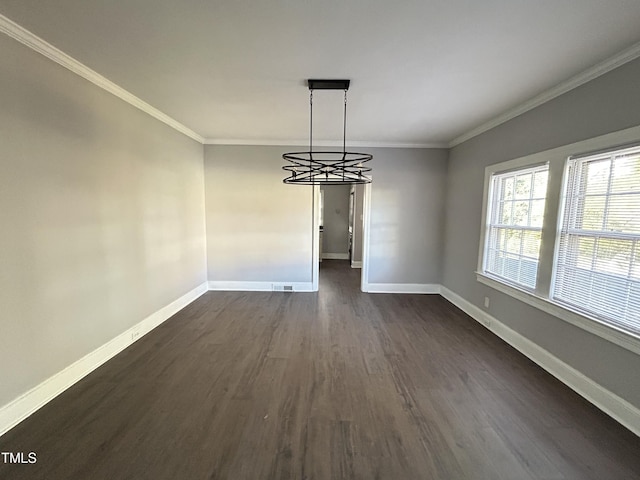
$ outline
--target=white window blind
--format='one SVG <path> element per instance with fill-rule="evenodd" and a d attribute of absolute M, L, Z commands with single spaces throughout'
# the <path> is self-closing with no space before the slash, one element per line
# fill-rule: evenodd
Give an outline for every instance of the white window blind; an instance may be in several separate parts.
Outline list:
<path fill-rule="evenodd" d="M 548 176 L 548 165 L 539 166 L 492 175 L 489 202 L 483 272 L 528 289 L 535 290 Z"/>
<path fill-rule="evenodd" d="M 563 203 L 561 228 L 553 280 L 552 299 L 624 329 L 640 332 L 640 146 L 637 146 L 578 158 L 570 158 L 568 164 L 566 189 Z"/>

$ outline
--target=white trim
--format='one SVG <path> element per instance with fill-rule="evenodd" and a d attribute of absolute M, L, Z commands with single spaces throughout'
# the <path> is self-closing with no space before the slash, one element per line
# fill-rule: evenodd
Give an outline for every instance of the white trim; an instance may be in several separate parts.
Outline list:
<path fill-rule="evenodd" d="M 363 219 L 362 242 L 362 257 L 361 282 L 361 291 L 365 293 L 368 283 L 369 256 L 370 246 L 370 235 L 371 227 L 370 229 L 371 215 L 371 198 L 372 192 L 371 187 L 371 183 L 364 185 L 363 206 Z"/>
<path fill-rule="evenodd" d="M 204 145 L 230 145 L 253 146 L 300 146 L 309 148 L 309 139 L 286 139 L 282 140 L 264 139 L 223 139 L 205 138 L 203 141 Z M 425 143 L 404 143 L 360 141 L 349 141 L 347 147 L 352 148 L 400 148 L 431 149 L 441 148 L 445 149 L 449 148 L 449 143 L 445 142 Z M 314 138 L 314 146 L 323 147 L 343 147 L 342 140 L 322 140 L 316 141 Z"/>
<path fill-rule="evenodd" d="M 640 41 L 608 59 L 578 74 L 548 90 L 515 107 L 463 134 L 455 138 L 447 145 L 452 148 L 499 125 L 504 123 L 551 100 L 619 67 L 639 57 L 640 57 Z"/>
<path fill-rule="evenodd" d="M 144 319 L 140 322 L 70 365 L 12 401 L 0 408 L 0 435 L 2 435 L 90 373 L 175 314 L 202 295 L 207 291 L 207 285 L 204 283 Z"/>
<path fill-rule="evenodd" d="M 611 342 L 621 347 L 640 355 L 640 336 L 635 336 L 629 332 L 617 329 L 612 325 L 603 323 L 571 310 L 567 307 L 561 306 L 551 301 L 503 283 L 485 275 L 477 272 L 476 275 L 477 281 L 508 295 L 516 299 L 541 310 L 560 319 Z"/>
<path fill-rule="evenodd" d="M 440 294 L 440 284 L 427 284 L 397 283 L 368 283 L 363 285 L 363 291 L 367 293 L 385 293 L 408 294 Z"/>
<path fill-rule="evenodd" d="M 62 51 L 1 14 L 0 15 L 0 32 L 5 34 L 62 66 L 151 116 L 171 127 L 177 131 L 203 144 L 205 139 L 194 131 L 147 103 Z"/>
<path fill-rule="evenodd" d="M 323 260 L 327 259 L 342 260 L 349 260 L 349 254 L 347 253 L 324 253 L 323 251 L 322 258 Z"/>
<path fill-rule="evenodd" d="M 485 327 L 519 351 L 584 398 L 640 437 L 640 409 L 618 396 L 603 387 L 533 342 L 500 322 L 492 316 L 445 287 L 441 287 L 441 295 Z"/>
<path fill-rule="evenodd" d="M 288 286 L 292 287 L 292 292 L 313 292 L 313 282 L 300 282 L 266 281 L 208 281 L 208 289 L 212 291 L 282 291 L 281 287 Z"/>
<path fill-rule="evenodd" d="M 320 205 L 321 191 L 320 186 L 316 184 L 311 190 L 312 198 L 312 264 L 311 268 L 312 276 L 312 291 L 317 292 L 319 289 L 319 264 L 322 260 L 320 256 L 321 247 L 320 242 Z"/>
<path fill-rule="evenodd" d="M 362 261 L 352 261 L 351 264 L 351 268 L 362 268 Z"/>

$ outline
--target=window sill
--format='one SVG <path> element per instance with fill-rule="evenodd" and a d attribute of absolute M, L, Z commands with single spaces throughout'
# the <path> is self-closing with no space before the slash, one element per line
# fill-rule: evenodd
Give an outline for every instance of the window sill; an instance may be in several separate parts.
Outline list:
<path fill-rule="evenodd" d="M 546 299 L 504 283 L 482 273 L 476 272 L 477 281 L 519 300 L 582 329 L 609 341 L 621 347 L 640 355 L 640 335 L 636 335 L 584 315 Z"/>

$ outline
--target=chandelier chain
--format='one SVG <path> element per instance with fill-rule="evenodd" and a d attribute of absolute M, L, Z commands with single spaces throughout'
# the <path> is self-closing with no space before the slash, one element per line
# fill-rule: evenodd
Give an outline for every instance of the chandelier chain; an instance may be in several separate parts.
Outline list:
<path fill-rule="evenodd" d="M 310 153 L 312 153 L 312 149 L 313 127 L 313 89 L 310 89 L 310 126 L 309 145 L 309 149 Z"/>
<path fill-rule="evenodd" d="M 346 151 L 346 128 L 347 106 L 347 89 L 345 89 L 344 92 L 344 106 L 343 127 L 343 155 Z"/>

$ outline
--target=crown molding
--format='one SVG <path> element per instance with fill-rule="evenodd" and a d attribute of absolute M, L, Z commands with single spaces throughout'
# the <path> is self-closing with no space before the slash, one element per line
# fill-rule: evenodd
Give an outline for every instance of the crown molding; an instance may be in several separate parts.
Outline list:
<path fill-rule="evenodd" d="M 454 147 L 497 126 L 506 122 L 553 99 L 625 64 L 640 57 L 640 41 L 606 60 L 572 77 L 571 78 L 517 106 L 463 134 L 453 139 L 449 144 L 449 148 Z"/>
<path fill-rule="evenodd" d="M 171 127 L 177 131 L 205 145 L 247 145 L 308 146 L 308 140 L 229 139 L 217 139 L 205 138 L 171 117 L 162 112 L 34 34 L 0 13 L 0 32 L 5 34 L 135 107 Z M 545 103 L 625 64 L 640 57 L 640 41 L 608 59 L 596 65 L 544 92 L 461 135 L 448 142 L 422 143 L 407 143 L 354 141 L 349 143 L 349 147 L 378 148 L 452 148 Z M 343 146 L 341 141 L 316 142 L 316 146 L 337 147 Z"/>
<path fill-rule="evenodd" d="M 203 144 L 205 139 L 192 130 L 114 83 L 62 51 L 1 14 L 0 15 L 0 32 L 5 34 L 94 84 L 185 135 Z"/>
<path fill-rule="evenodd" d="M 309 147 L 309 140 L 290 140 L 249 139 L 218 139 L 208 138 L 204 140 L 204 145 L 227 145 L 250 146 L 294 146 Z M 449 148 L 449 144 L 445 142 L 437 143 L 405 143 L 383 142 L 351 141 L 347 141 L 347 148 L 413 148 L 417 149 L 434 148 Z M 343 147 L 342 141 L 314 141 L 313 147 Z"/>

